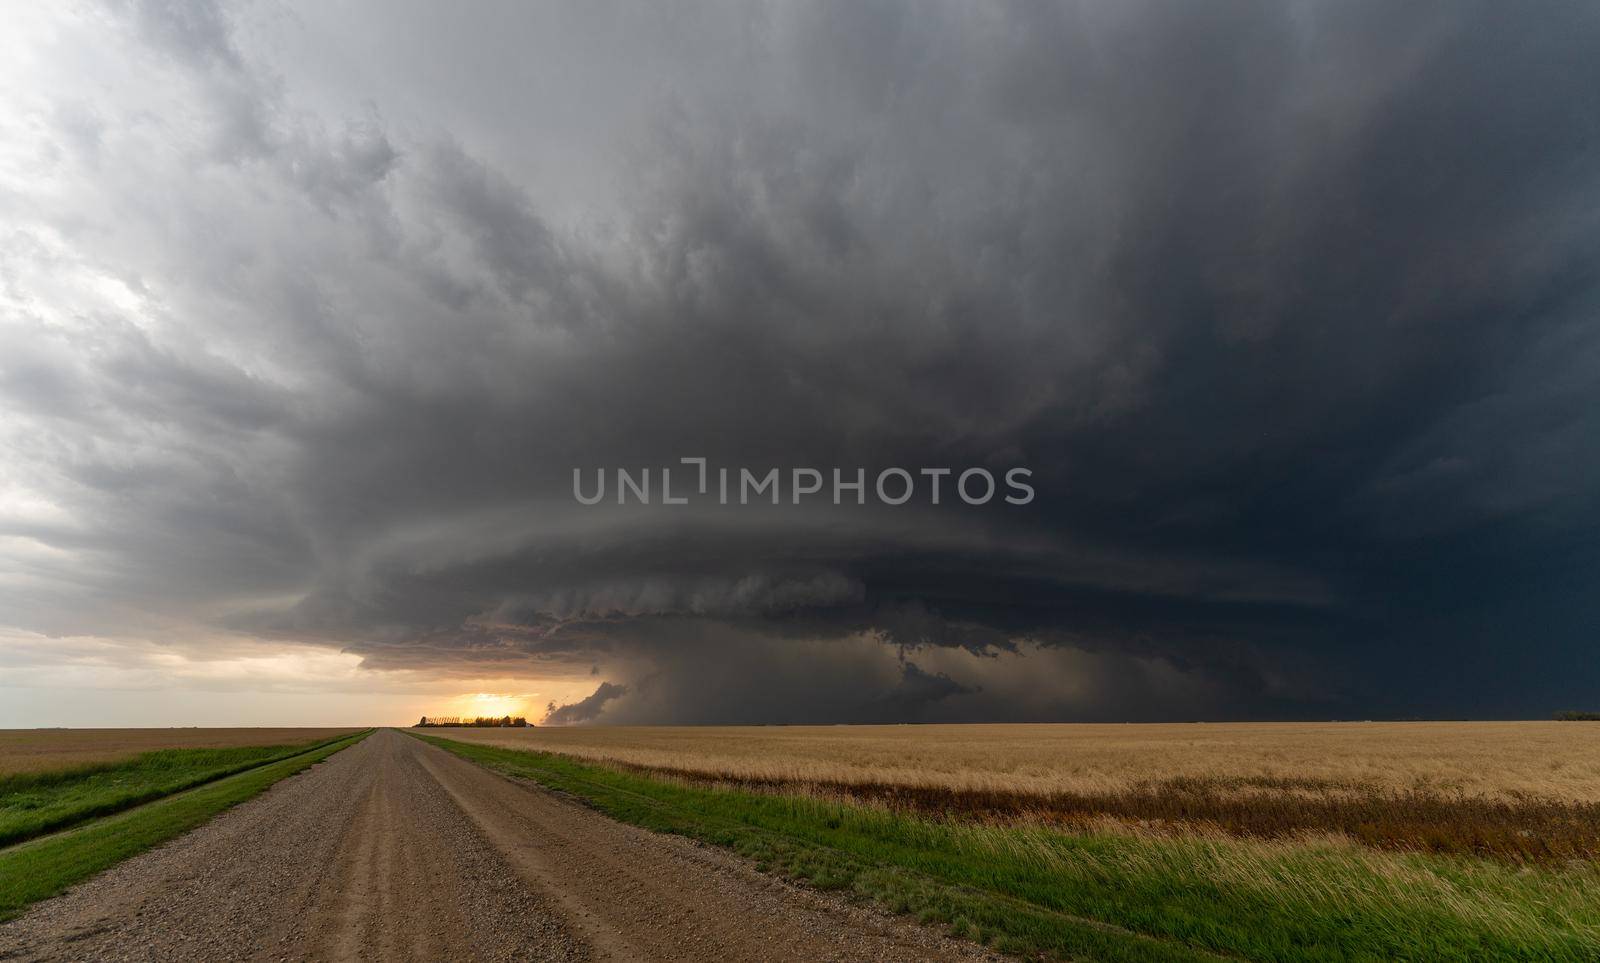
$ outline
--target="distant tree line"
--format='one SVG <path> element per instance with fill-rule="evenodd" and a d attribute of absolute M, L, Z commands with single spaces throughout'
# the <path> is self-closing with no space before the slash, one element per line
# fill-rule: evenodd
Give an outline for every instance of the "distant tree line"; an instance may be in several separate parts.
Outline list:
<path fill-rule="evenodd" d="M 422 716 L 416 727 L 527 727 L 531 724 L 522 716 L 513 717 L 508 715 L 503 717 L 483 717 L 467 718 L 456 716 Z"/>
<path fill-rule="evenodd" d="M 1600 712 L 1576 711 L 1563 711 L 1555 714 L 1555 718 L 1559 721 L 1600 721 Z"/>

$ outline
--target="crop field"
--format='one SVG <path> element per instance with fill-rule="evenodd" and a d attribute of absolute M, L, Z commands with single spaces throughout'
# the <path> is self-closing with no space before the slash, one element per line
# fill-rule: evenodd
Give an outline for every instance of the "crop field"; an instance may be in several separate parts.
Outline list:
<path fill-rule="evenodd" d="M 1580 856 L 1528 858 L 1532 848 L 1465 852 L 1455 841 L 1462 826 L 1448 823 L 1440 846 L 1423 845 L 1424 836 L 1373 846 L 1358 833 L 1328 827 L 1264 832 L 1196 817 L 1173 802 L 1167 819 L 1139 819 L 1125 813 L 1103 813 L 1066 826 L 1048 812 L 1049 793 L 1033 813 L 995 815 L 972 809 L 941 811 L 921 791 L 883 792 L 869 799 L 812 783 L 683 776 L 681 767 L 652 769 L 543 751 L 506 749 L 501 734 L 453 732 L 419 737 L 486 765 L 576 796 L 615 818 L 735 850 L 777 872 L 824 889 L 840 890 L 1024 958 L 1127 960 L 1241 958 L 1263 960 L 1588 960 L 1600 958 L 1600 873 L 1594 860 Z M 1309 796 L 1294 780 L 1249 783 L 1235 773 L 1218 793 L 1241 801 L 1240 811 Z M 1574 848 L 1592 852 L 1600 823 L 1581 820 L 1577 801 L 1542 800 L 1571 820 Z M 1141 783 L 1133 759 L 1122 758 L 1129 780 L 1105 798 L 1123 798 Z M 1404 807 L 1406 794 L 1374 789 L 1375 798 Z M 1540 840 L 1543 829 L 1522 829 L 1519 839 Z M 872 743 L 877 733 L 840 733 Z M 582 737 L 593 750 L 604 732 Z M 1389 818 L 1375 802 L 1371 818 Z M 701 732 L 713 743 L 725 733 Z"/>
<path fill-rule="evenodd" d="M 0 776 L 0 921 L 16 915 L 31 903 L 60 893 L 63 889 L 144 850 L 193 829 L 211 817 L 365 737 L 361 730 L 260 729 L 294 741 L 277 745 L 238 744 L 216 748 L 160 748 L 105 762 Z"/>
<path fill-rule="evenodd" d="M 1028 958 L 1187 959 L 1212 953 L 1263 960 L 1464 958 L 1554 960 L 1600 957 L 1600 724 L 1528 723 L 965 726 L 463 730 L 422 737 L 489 766 L 561 789 L 620 819 L 735 849 L 782 873 L 827 889 L 840 889 Z"/>
<path fill-rule="evenodd" d="M 292 733 L 290 742 L 267 744 L 241 744 L 219 747 L 160 748 L 104 761 L 82 763 L 69 767 L 37 768 L 22 772 L 0 773 L 0 847 L 125 809 L 303 752 L 345 734 L 338 729 L 320 738 L 307 738 L 306 730 L 268 730 L 276 734 Z"/>
<path fill-rule="evenodd" d="M 318 742 L 157 749 L 73 768 L 0 775 L 0 881 L 0 954 L 48 944 L 64 959 L 111 957 L 136 936 L 181 955 L 240 917 L 270 922 L 228 938 L 254 941 L 231 955 L 336 958 L 375 931 L 440 942 L 429 958 L 470 958 L 486 933 L 516 943 L 525 959 L 560 959 L 589 945 L 628 959 L 763 958 L 776 926 L 797 958 L 976 961 L 981 946 L 1025 959 L 1302 961 L 1475 959 L 1585 962 L 1600 959 L 1600 799 L 1595 780 L 1600 723 L 1548 723 L 604 729 L 422 729 L 354 733 Z M 869 928 L 858 915 L 815 917 L 816 906 L 758 880 L 764 872 L 837 895 L 850 912 L 879 910 Z M 547 919 L 529 914 L 523 894 L 559 893 L 562 910 Z M 185 846 L 151 848 L 217 817 Z M 251 805 L 233 807 L 297 772 L 303 775 Z M 283 881 L 296 881 L 309 903 L 282 900 Z M 353 886 L 375 896 L 351 911 Z M 662 833 L 706 844 L 691 852 Z M 481 886 L 515 871 L 515 884 Z"/>
<path fill-rule="evenodd" d="M 450 730 L 449 739 L 559 753 L 579 758 L 622 762 L 653 768 L 676 768 L 732 778 L 847 783 L 868 782 L 1043 794 L 1055 792 L 1113 792 L 1157 781 L 1203 779 L 1234 783 L 1243 792 L 1257 792 L 1263 782 L 1296 780 L 1515 799 L 1530 795 L 1563 800 L 1593 800 L 1600 796 L 1600 727 L 1577 722 L 1309 723 L 669 727 L 586 727 Z"/>
<path fill-rule="evenodd" d="M 1474 722 L 1470 723 L 1398 723 L 637 728 L 554 728 L 452 731 L 447 738 L 463 742 L 546 752 L 662 776 L 739 788 L 837 797 L 941 816 L 1088 827 L 1112 820 L 1147 832 L 1210 833 L 1271 839 L 1331 833 L 1380 848 L 1483 855 L 1519 862 L 1600 857 L 1600 725 L 1578 722 Z"/>
<path fill-rule="evenodd" d="M 276 746 L 325 740 L 355 730 L 336 728 L 119 728 L 111 729 L 0 729 L 0 776 L 72 769 L 87 765 L 124 760 L 141 753 L 167 749 L 220 749 L 261 746 Z"/>

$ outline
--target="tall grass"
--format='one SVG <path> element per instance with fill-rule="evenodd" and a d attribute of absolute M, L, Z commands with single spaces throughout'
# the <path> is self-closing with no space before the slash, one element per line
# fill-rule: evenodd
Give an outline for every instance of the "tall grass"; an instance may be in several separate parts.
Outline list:
<path fill-rule="evenodd" d="M 1187 777 L 1142 783 L 1111 791 L 1042 793 L 1000 789 L 958 789 L 935 785 L 744 778 L 704 771 L 613 763 L 615 768 L 694 783 L 772 793 L 800 794 L 879 804 L 891 809 L 982 822 L 1039 823 L 1082 828 L 1112 819 L 1178 834 L 1214 831 L 1247 838 L 1270 839 L 1334 833 L 1377 848 L 1486 856 L 1513 862 L 1559 862 L 1600 857 L 1600 802 L 1581 803 L 1540 797 L 1511 799 L 1336 784 L 1307 779 L 1206 779 Z"/>

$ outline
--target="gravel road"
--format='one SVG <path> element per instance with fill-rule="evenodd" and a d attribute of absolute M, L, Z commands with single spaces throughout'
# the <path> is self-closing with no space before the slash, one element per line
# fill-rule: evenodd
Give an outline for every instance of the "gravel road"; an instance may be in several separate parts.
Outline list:
<path fill-rule="evenodd" d="M 920 928 L 762 875 L 734 856 L 620 824 L 564 798 L 501 776 L 393 730 L 383 730 L 165 846 L 129 860 L 0 927 L 0 960 L 669 960 L 856 961 L 993 960 L 994 956 Z"/>

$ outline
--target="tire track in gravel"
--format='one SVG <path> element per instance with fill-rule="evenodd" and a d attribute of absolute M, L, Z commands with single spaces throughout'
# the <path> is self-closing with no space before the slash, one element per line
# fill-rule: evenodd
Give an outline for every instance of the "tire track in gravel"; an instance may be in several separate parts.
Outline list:
<path fill-rule="evenodd" d="M 996 959 L 980 949 L 761 874 L 731 855 L 615 822 L 567 799 L 507 778 L 397 732 L 384 729 L 162 847 L 137 856 L 0 927 L 0 960 L 524 960 L 553 961 L 622 960 L 903 961 Z"/>

